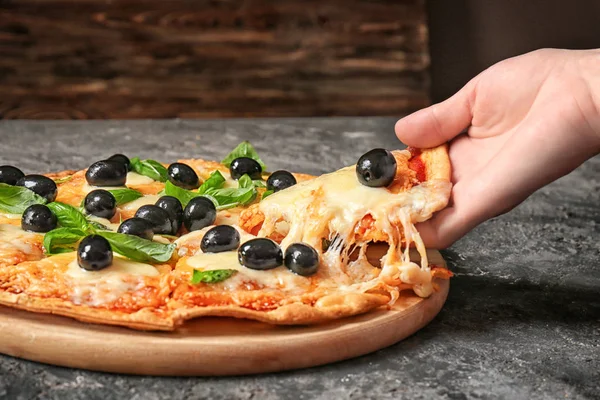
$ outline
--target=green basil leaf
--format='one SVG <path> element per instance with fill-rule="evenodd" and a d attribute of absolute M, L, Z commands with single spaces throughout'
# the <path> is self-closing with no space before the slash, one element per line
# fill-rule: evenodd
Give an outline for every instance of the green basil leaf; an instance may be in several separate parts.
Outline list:
<path fill-rule="evenodd" d="M 243 176 L 238 179 L 238 184 L 239 188 L 249 188 L 254 187 L 254 184 L 251 178 L 246 174 L 243 175 Z"/>
<path fill-rule="evenodd" d="M 263 191 L 262 198 L 260 199 L 264 199 L 274 193 L 274 191 L 272 190 L 268 190 L 264 192 Z"/>
<path fill-rule="evenodd" d="M 163 165 L 156 161 L 151 159 L 141 160 L 136 157 L 130 160 L 131 167 L 133 171 L 141 175 L 147 176 L 157 181 L 164 182 L 168 181 L 168 174 L 167 169 Z"/>
<path fill-rule="evenodd" d="M 190 200 L 201 195 L 200 193 L 193 191 L 187 190 L 175 185 L 168 180 L 165 184 L 164 194 L 175 197 L 181 202 L 184 208 L 188 204 Z"/>
<path fill-rule="evenodd" d="M 210 196 L 216 201 L 217 206 L 217 210 L 221 210 L 235 207 L 241 205 L 246 205 L 253 201 L 256 197 L 257 191 L 253 186 L 246 188 L 236 188 L 209 189 L 205 194 L 207 197 Z"/>
<path fill-rule="evenodd" d="M 126 257 L 135 261 L 144 262 L 163 263 L 169 261 L 176 247 L 176 244 L 166 244 L 150 241 L 136 236 L 113 232 L 105 231 L 98 231 L 97 234 L 107 239 L 111 245 L 112 250 Z"/>
<path fill-rule="evenodd" d="M 143 197 L 143 194 L 136 190 L 127 188 L 125 189 L 119 189 L 109 190 L 110 193 L 115 197 L 117 205 L 118 206 L 131 202 L 139 198 Z"/>
<path fill-rule="evenodd" d="M 25 210 L 28 207 L 35 204 L 46 204 L 46 199 L 38 195 L 32 191 L 24 187 L 18 186 L 12 186 L 4 183 L 0 183 L 0 210 L 12 214 L 22 214 Z"/>
<path fill-rule="evenodd" d="M 228 269 L 222 269 L 220 270 L 214 270 L 206 271 L 194 270 L 193 275 L 191 279 L 191 284 L 206 283 L 217 283 L 225 280 L 231 277 L 234 273 L 238 272 L 236 270 Z"/>
<path fill-rule="evenodd" d="M 47 205 L 56 216 L 59 223 L 61 227 L 66 228 L 71 228 L 78 229 L 83 231 L 88 232 L 92 230 L 91 226 L 82 213 L 76 208 L 67 204 L 62 203 L 58 202 L 54 202 Z"/>
<path fill-rule="evenodd" d="M 248 175 L 242 176 L 238 182 L 240 188 L 222 188 L 226 180 L 219 171 L 215 171 L 211 175 L 202 185 L 197 192 L 183 189 L 167 181 L 165 185 L 165 194 L 175 197 L 181 202 L 184 207 L 195 197 L 202 196 L 209 198 L 215 205 L 218 210 L 226 209 L 248 204 L 253 201 L 256 197 L 257 192 L 253 182 Z"/>
<path fill-rule="evenodd" d="M 198 189 L 198 193 L 202 194 L 206 192 L 207 189 L 213 188 L 215 189 L 222 188 L 226 181 L 226 179 L 219 170 L 215 170 L 209 177 Z"/>
<path fill-rule="evenodd" d="M 265 188 L 267 187 L 264 181 L 260 180 L 253 180 L 253 183 L 256 188 Z"/>
<path fill-rule="evenodd" d="M 242 157 L 248 157 L 253 159 L 257 161 L 261 166 L 263 172 L 267 171 L 267 168 L 263 161 L 261 160 L 253 146 L 247 141 L 241 143 L 230 153 L 222 160 L 222 164 L 229 167 L 232 161 L 237 158 Z"/>
<path fill-rule="evenodd" d="M 51 255 L 74 250 L 77 242 L 82 238 L 86 236 L 86 232 L 78 229 L 70 228 L 58 228 L 48 232 L 44 235 L 43 244 L 47 255 Z"/>

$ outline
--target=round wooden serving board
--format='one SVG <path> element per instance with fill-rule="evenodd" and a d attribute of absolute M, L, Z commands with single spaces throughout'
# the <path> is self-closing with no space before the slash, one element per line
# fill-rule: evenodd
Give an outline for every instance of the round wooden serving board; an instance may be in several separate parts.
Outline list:
<path fill-rule="evenodd" d="M 224 318 L 202 318 L 190 321 L 174 332 L 145 332 L 116 327 L 88 324 L 58 316 L 31 313 L 0 306 L 0 352 L 12 356 L 55 365 L 116 373 L 156 375 L 205 376 L 252 374 L 288 370 L 320 365 L 360 356 L 389 346 L 411 335 L 429 323 L 440 311 L 447 297 L 449 286 L 448 280 L 438 280 L 439 290 L 425 300 L 405 291 L 393 307 L 325 324 L 309 326 L 275 326 L 253 321 Z M 438 251 L 429 251 L 430 263 L 446 265 Z"/>

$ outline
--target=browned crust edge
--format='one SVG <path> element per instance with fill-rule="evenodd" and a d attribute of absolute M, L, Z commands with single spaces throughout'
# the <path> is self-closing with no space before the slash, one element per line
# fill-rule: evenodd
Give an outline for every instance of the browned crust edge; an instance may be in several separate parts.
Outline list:
<path fill-rule="evenodd" d="M 422 150 L 421 155 L 421 159 L 425 165 L 427 176 L 427 180 L 440 180 L 451 181 L 451 165 L 449 157 L 447 144 L 444 144 L 437 147 Z"/>
<path fill-rule="evenodd" d="M 0 304 L 6 306 L 31 312 L 51 314 L 69 317 L 84 322 L 109 325 L 123 326 L 140 330 L 159 330 L 170 331 L 174 329 L 175 324 L 172 318 L 168 315 L 162 316 L 158 315 L 149 308 L 142 309 L 133 313 L 125 313 L 99 308 L 95 308 L 87 306 L 77 305 L 65 300 L 53 298 L 37 298 L 23 293 L 17 294 L 6 292 L 0 292 Z"/>
<path fill-rule="evenodd" d="M 325 296 L 316 301 L 314 305 L 295 303 L 281 306 L 271 311 L 258 311 L 235 306 L 197 307 L 178 309 L 174 309 L 174 318 L 181 322 L 203 316 L 215 316 L 241 318 L 256 320 L 273 324 L 284 325 L 293 325 L 314 324 L 364 313 L 388 303 L 390 298 L 384 295 L 363 293 L 338 293 Z"/>

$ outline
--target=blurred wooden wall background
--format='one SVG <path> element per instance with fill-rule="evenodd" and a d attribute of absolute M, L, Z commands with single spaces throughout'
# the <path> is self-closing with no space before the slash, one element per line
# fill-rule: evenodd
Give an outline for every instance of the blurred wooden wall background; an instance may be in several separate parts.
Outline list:
<path fill-rule="evenodd" d="M 173 118 L 288 116 L 398 115 L 427 105 L 429 83 L 426 14 L 423 0 L 37 0 L 0 0 L 0 119 L 115 118 Z"/>

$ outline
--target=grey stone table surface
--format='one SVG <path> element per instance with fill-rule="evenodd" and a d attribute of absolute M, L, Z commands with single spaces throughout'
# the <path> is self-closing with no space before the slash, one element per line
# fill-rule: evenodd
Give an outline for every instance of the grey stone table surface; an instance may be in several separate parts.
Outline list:
<path fill-rule="evenodd" d="M 520 206 L 505 215 L 486 222 L 443 253 L 455 274 L 447 303 L 436 319 L 417 334 L 391 347 L 363 357 L 326 366 L 269 375 L 214 378 L 171 378 L 127 376 L 68 369 L 0 356 L 0 398 L 81 399 L 131 398 L 136 399 L 312 399 L 402 399 L 467 399 L 496 398 L 517 399 L 600 398 L 600 158 L 593 158 L 569 175 L 538 191 Z M 321 173 L 354 163 L 361 154 L 372 147 L 399 147 L 393 132 L 393 118 L 336 118 L 316 119 L 191 121 L 33 122 L 0 122 L 0 164 L 15 164 L 29 173 L 86 167 L 95 160 L 117 152 L 169 161 L 185 157 L 219 159 L 241 140 L 250 139 L 271 169 L 283 168 L 310 173 Z"/>

